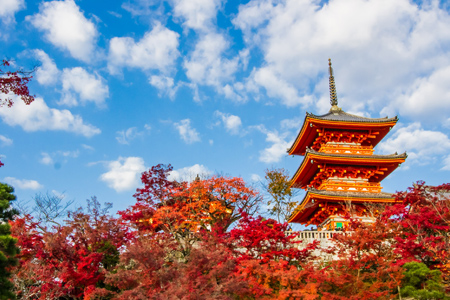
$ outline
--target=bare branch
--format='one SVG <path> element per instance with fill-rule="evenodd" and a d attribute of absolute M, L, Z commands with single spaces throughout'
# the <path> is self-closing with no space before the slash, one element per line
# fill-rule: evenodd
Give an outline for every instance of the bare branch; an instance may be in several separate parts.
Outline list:
<path fill-rule="evenodd" d="M 74 203 L 74 200 L 65 201 L 65 195 L 55 195 L 48 192 L 44 194 L 39 193 L 34 196 L 34 201 L 35 205 L 33 208 L 33 212 L 39 222 L 46 224 L 50 223 L 57 226 L 62 226 L 58 221 L 58 219 L 66 215 L 70 206 Z"/>

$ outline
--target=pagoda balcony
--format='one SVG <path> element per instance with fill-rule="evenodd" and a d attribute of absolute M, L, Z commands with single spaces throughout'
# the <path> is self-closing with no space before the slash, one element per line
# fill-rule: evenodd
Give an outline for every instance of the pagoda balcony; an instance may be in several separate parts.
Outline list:
<path fill-rule="evenodd" d="M 306 230 L 303 231 L 287 231 L 285 235 L 289 235 L 294 233 L 298 235 L 293 241 L 295 242 L 299 242 L 297 247 L 301 248 L 306 247 L 306 245 L 315 241 L 318 241 L 320 247 L 326 246 L 330 246 L 331 244 L 331 240 L 334 234 L 339 233 L 345 233 L 346 232 L 334 230 L 328 231 Z"/>
<path fill-rule="evenodd" d="M 333 191 L 352 192 L 360 192 L 381 193 L 382 188 L 379 182 L 375 182 L 341 181 L 325 181 L 316 189 L 321 190 Z"/>
<path fill-rule="evenodd" d="M 335 233 L 346 234 L 345 232 L 339 231 L 309 231 L 305 230 L 305 231 L 294 232 L 298 234 L 298 235 L 293 241 L 300 242 L 295 246 L 299 249 L 304 249 L 309 244 L 315 241 L 318 241 L 318 246 L 319 248 L 312 251 L 312 255 L 319 257 L 326 261 L 330 261 L 337 258 L 337 256 L 328 253 L 324 250 L 334 245 L 331 239 Z M 292 234 L 293 232 L 286 232 L 286 234 Z"/>
<path fill-rule="evenodd" d="M 312 242 L 315 240 L 322 241 L 331 239 L 335 233 L 342 233 L 342 231 L 334 231 L 336 230 L 330 231 L 310 231 L 306 230 L 304 231 L 300 231 L 299 230 L 297 239 L 303 241 Z"/>
<path fill-rule="evenodd" d="M 341 154 L 364 155 L 373 155 L 374 150 L 372 146 L 363 146 L 354 144 L 346 143 L 326 143 L 320 147 L 319 152 L 331 154 Z"/>

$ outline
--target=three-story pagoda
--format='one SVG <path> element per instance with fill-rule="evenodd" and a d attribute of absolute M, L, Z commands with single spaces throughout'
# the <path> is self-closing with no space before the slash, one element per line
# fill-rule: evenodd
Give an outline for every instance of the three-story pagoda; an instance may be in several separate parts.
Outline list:
<path fill-rule="evenodd" d="M 346 113 L 338 105 L 333 70 L 329 59 L 329 77 L 331 110 L 327 113 L 319 116 L 307 113 L 302 127 L 293 144 L 288 150 L 288 155 L 301 155 L 305 158 L 291 180 L 293 188 L 304 188 L 307 192 L 305 196 L 288 221 L 308 225 L 316 225 L 319 230 L 334 230 L 343 226 L 347 221 L 344 217 L 350 206 L 352 216 L 367 222 L 372 222 L 372 215 L 368 210 L 371 203 L 388 204 L 395 201 L 392 194 L 382 192 L 380 182 L 399 166 L 407 157 L 406 153 L 402 154 L 378 155 L 373 154 L 374 148 L 387 134 L 397 122 L 399 118 L 368 118 Z"/>

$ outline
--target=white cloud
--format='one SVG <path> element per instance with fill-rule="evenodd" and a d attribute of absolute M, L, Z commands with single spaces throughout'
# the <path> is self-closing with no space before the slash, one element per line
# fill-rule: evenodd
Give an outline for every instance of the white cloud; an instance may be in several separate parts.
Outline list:
<path fill-rule="evenodd" d="M 36 80 L 42 85 L 48 85 L 53 84 L 57 82 L 59 78 L 59 71 L 56 65 L 52 59 L 42 50 L 36 48 L 33 52 L 36 57 L 40 60 L 41 64 L 37 69 L 35 75 L 36 73 Z"/>
<path fill-rule="evenodd" d="M 394 101 L 389 104 L 386 108 L 382 110 L 382 113 L 389 113 L 392 111 L 399 111 L 402 115 L 411 117 L 412 119 L 419 120 L 429 120 L 431 119 L 437 122 L 445 121 L 450 113 L 450 88 L 448 84 L 450 80 L 450 64 L 433 72 L 430 76 L 422 78 L 418 78 L 405 93 L 401 95 Z"/>
<path fill-rule="evenodd" d="M 227 114 L 223 113 L 219 111 L 215 111 L 215 115 L 221 118 L 222 121 L 227 131 L 235 135 L 239 133 L 241 128 L 242 124 L 240 117 L 235 115 Z"/>
<path fill-rule="evenodd" d="M 63 191 L 62 193 L 56 190 L 52 190 L 51 192 L 58 198 L 60 199 L 64 199 L 68 197 L 67 196 Z"/>
<path fill-rule="evenodd" d="M 201 178 L 205 178 L 211 175 L 212 172 L 206 167 L 203 165 L 195 164 L 195 165 L 188 167 L 186 167 L 171 171 L 168 177 L 169 180 L 181 182 L 179 181 L 187 181 L 189 182 L 194 180 L 197 176 L 197 175 Z"/>
<path fill-rule="evenodd" d="M 44 2 L 40 4 L 39 14 L 26 18 L 38 29 L 45 32 L 45 38 L 54 45 L 64 50 L 68 50 L 72 57 L 87 62 L 91 61 L 94 52 L 96 40 L 98 33 L 94 24 L 85 17 L 73 0 L 67 0 L 63 1 L 58 1 Z"/>
<path fill-rule="evenodd" d="M 174 124 L 175 128 L 177 129 L 179 133 L 181 138 L 188 144 L 191 144 L 195 142 L 199 142 L 200 138 L 198 133 L 195 128 L 192 128 L 190 122 L 192 121 L 189 119 L 184 119 L 179 122 L 175 123 Z"/>
<path fill-rule="evenodd" d="M 266 135 L 266 141 L 273 144 L 271 146 L 264 149 L 260 153 L 259 161 L 266 163 L 272 163 L 279 162 L 283 157 L 287 155 L 287 148 L 292 144 L 290 141 L 286 141 L 286 139 L 289 134 L 287 131 L 281 134 L 276 130 L 272 131 L 267 130 L 263 125 L 253 127 Z"/>
<path fill-rule="evenodd" d="M 260 178 L 262 177 L 257 174 L 251 174 L 251 181 L 254 182 L 261 182 L 262 179 Z"/>
<path fill-rule="evenodd" d="M 108 187 L 112 188 L 118 192 L 121 192 L 134 189 L 138 187 L 140 174 L 146 169 L 144 164 L 144 160 L 140 157 L 119 157 L 118 160 L 108 162 L 107 165 L 108 171 L 100 176 L 100 180 L 106 183 Z"/>
<path fill-rule="evenodd" d="M 236 102 L 244 102 L 248 99 L 245 93 L 243 93 L 243 89 L 240 88 L 243 87 L 242 83 L 238 82 L 232 85 L 228 84 L 225 84 L 225 85 L 221 87 L 219 86 L 217 87 L 217 91 L 222 94 L 228 99 L 232 100 Z"/>
<path fill-rule="evenodd" d="M 157 88 L 159 91 L 159 96 L 160 98 L 164 94 L 168 95 L 170 99 L 174 99 L 176 91 L 179 88 L 174 86 L 174 81 L 172 77 L 170 77 L 162 75 L 154 75 L 149 78 L 149 80 L 150 84 Z"/>
<path fill-rule="evenodd" d="M 3 23 L 7 24 L 13 22 L 14 22 L 14 17 L 15 13 L 24 8 L 25 8 L 25 4 L 24 0 L 4 0 L 1 2 L 0 9 L 0 18 L 2 19 Z"/>
<path fill-rule="evenodd" d="M 345 0 L 325 1 L 253 0 L 244 5 L 239 6 L 239 12 L 234 20 L 235 26 L 243 31 L 245 40 L 249 48 L 255 47 L 261 49 L 263 56 L 262 67 L 254 70 L 248 87 L 264 87 L 270 97 L 280 98 L 285 105 L 290 106 L 300 103 L 308 105 L 317 104 L 318 113 L 328 111 L 327 60 L 330 56 L 333 60 L 339 103 L 346 111 L 368 111 L 372 114 L 377 114 L 393 100 L 403 94 L 409 95 L 415 88 L 410 86 L 420 76 L 434 82 L 430 75 L 437 70 L 445 70 L 450 64 L 449 46 L 450 40 L 450 16 L 446 10 L 432 1 L 421 4 L 407 0 Z M 434 103 L 429 110 L 441 114 L 434 99 L 428 99 Z M 406 103 L 402 102 L 401 106 L 416 108 L 412 98 Z M 448 92 L 448 88 L 439 83 L 434 90 Z M 396 107 L 400 110 L 400 101 Z"/>
<path fill-rule="evenodd" d="M 156 23 L 151 31 L 146 32 L 143 38 L 136 43 L 133 38 L 127 37 L 115 37 L 110 40 L 108 62 L 108 68 L 111 74 L 116 74 L 120 73 L 122 67 L 138 68 L 144 70 L 158 70 L 165 73 L 169 71 L 174 66 L 175 62 L 179 55 L 178 47 L 179 43 L 178 39 L 179 35 L 175 32 L 170 30 L 159 23 Z"/>
<path fill-rule="evenodd" d="M 121 14 L 114 11 L 108 11 L 109 14 L 117 18 L 122 18 L 122 15 Z"/>
<path fill-rule="evenodd" d="M 278 132 L 267 133 L 266 141 L 273 143 L 270 147 L 266 148 L 260 152 L 259 160 L 263 162 L 267 163 L 280 162 L 281 158 L 287 155 L 286 152 L 291 143 L 284 140 L 283 137 L 278 136 Z"/>
<path fill-rule="evenodd" d="M 174 17 L 179 18 L 183 20 L 183 24 L 186 28 L 190 28 L 195 30 L 199 30 L 206 31 L 210 30 L 213 25 L 213 20 L 216 18 L 217 12 L 223 0 L 172 0 L 173 6 Z"/>
<path fill-rule="evenodd" d="M 104 106 L 105 99 L 109 96 L 109 88 L 104 79 L 98 73 L 90 74 L 82 67 L 68 68 L 64 69 L 61 74 L 53 60 L 42 50 L 37 49 L 33 51 L 34 55 L 40 60 L 42 64 L 36 71 L 36 78 L 39 83 L 43 85 L 48 85 L 56 83 L 61 77 L 62 85 L 62 98 L 59 103 L 71 106 L 77 106 L 79 103 L 84 104 L 87 102 L 94 102 L 99 107 Z"/>
<path fill-rule="evenodd" d="M 13 144 L 13 140 L 2 135 L 0 135 L 0 141 L 2 146 L 9 146 Z"/>
<path fill-rule="evenodd" d="M 392 136 L 385 141 L 379 144 L 377 148 L 381 153 L 390 154 L 396 152 L 402 152 L 407 151 L 408 155 L 408 159 L 406 161 L 407 164 L 415 163 L 424 165 L 436 160 L 437 158 L 450 152 L 450 140 L 448 136 L 442 132 L 436 131 L 424 130 L 421 125 L 422 124 L 416 122 L 405 127 L 401 127 L 401 124 L 398 124 L 399 128 L 394 132 Z"/>
<path fill-rule="evenodd" d="M 445 157 L 443 161 L 444 166 L 443 166 L 441 170 L 445 170 L 450 171 L 450 155 L 449 155 Z"/>
<path fill-rule="evenodd" d="M 24 180 L 13 178 L 15 177 L 6 177 L 2 180 L 15 188 L 22 189 L 26 189 L 37 190 L 43 188 L 43 187 L 39 182 L 35 180 L 31 180 L 23 179 Z"/>
<path fill-rule="evenodd" d="M 120 144 L 124 144 L 128 145 L 130 142 L 132 140 L 138 137 L 139 136 L 141 136 L 145 133 L 143 132 L 138 131 L 137 127 L 131 127 L 126 130 L 118 131 L 117 134 L 116 139 Z"/>
<path fill-rule="evenodd" d="M 239 13 L 233 21 L 234 25 L 239 28 L 244 32 L 244 36 L 247 40 L 247 42 L 250 42 L 249 38 L 252 36 L 252 29 L 258 28 L 265 22 L 270 19 L 271 16 L 274 11 L 274 8 L 271 0 L 261 0 L 259 1 L 251 1 L 246 4 L 239 7 Z"/>
<path fill-rule="evenodd" d="M 50 155 L 49 153 L 43 152 L 41 154 L 42 156 L 40 160 L 41 163 L 45 165 L 53 165 L 54 163 L 53 159 Z"/>
<path fill-rule="evenodd" d="M 80 153 L 79 150 L 76 150 L 72 151 L 60 151 L 56 152 L 59 153 L 64 157 L 69 157 L 76 158 L 78 157 Z"/>
<path fill-rule="evenodd" d="M 16 99 L 14 106 L 10 108 L 6 107 L 0 107 L 0 115 L 5 123 L 11 126 L 21 126 L 24 130 L 29 132 L 49 130 L 59 130 L 73 132 L 88 137 L 98 134 L 101 132 L 98 128 L 84 122 L 81 116 L 72 114 L 69 110 L 60 110 L 52 108 L 49 108 L 43 99 L 38 96 L 30 105 L 26 105 L 18 99 Z"/>
<path fill-rule="evenodd" d="M 231 80 L 238 67 L 239 58 L 238 56 L 232 59 L 228 59 L 224 57 L 224 51 L 229 48 L 229 44 L 222 34 L 210 32 L 200 37 L 198 42 L 195 47 L 194 51 L 190 54 L 188 59 L 185 59 L 183 65 L 186 70 L 187 77 L 194 83 L 199 84 L 208 85 L 216 87 L 219 92 L 226 93 L 223 90 L 224 82 Z"/>
<path fill-rule="evenodd" d="M 70 106 L 74 106 L 78 105 L 79 101 L 83 104 L 89 101 L 93 102 L 100 107 L 104 106 L 105 98 L 109 97 L 109 89 L 104 80 L 99 74 L 90 74 L 84 69 L 80 67 L 76 67 L 71 69 L 64 69 L 62 74 L 63 96 L 59 104 L 65 104 Z M 79 95 L 79 100 L 75 94 L 75 93 Z"/>
<path fill-rule="evenodd" d="M 158 16 L 164 14 L 164 2 L 157 0 L 129 0 L 122 4 L 122 8 L 130 13 L 133 17 L 138 16 Z M 122 17 L 121 15 L 114 12 L 108 12 L 112 14 L 117 17 Z"/>
<path fill-rule="evenodd" d="M 275 74 L 271 68 L 265 67 L 267 68 L 261 68 L 253 72 L 250 80 L 253 80 L 256 84 L 265 88 L 267 92 L 268 96 L 275 98 L 281 98 L 283 104 L 289 107 L 295 106 L 299 104 L 308 104 L 312 102 L 311 96 L 299 97 L 296 89 L 290 84 L 284 80 L 280 78 L 280 74 Z"/>
<path fill-rule="evenodd" d="M 91 146 L 86 144 L 82 144 L 81 146 L 85 149 L 90 151 L 94 151 L 95 149 L 95 148 Z"/>
<path fill-rule="evenodd" d="M 61 168 L 62 164 L 67 163 L 68 159 L 71 158 L 76 158 L 79 156 L 80 152 L 79 150 L 69 151 L 63 151 L 59 150 L 51 153 L 43 152 L 42 151 L 41 156 L 40 163 L 41 163 L 45 165 L 50 165 L 56 168 L 57 169 Z"/>
<path fill-rule="evenodd" d="M 284 129 L 293 129 L 298 130 L 301 128 L 303 121 L 302 119 L 298 118 L 294 118 L 292 119 L 285 119 L 280 122 L 281 128 Z"/>

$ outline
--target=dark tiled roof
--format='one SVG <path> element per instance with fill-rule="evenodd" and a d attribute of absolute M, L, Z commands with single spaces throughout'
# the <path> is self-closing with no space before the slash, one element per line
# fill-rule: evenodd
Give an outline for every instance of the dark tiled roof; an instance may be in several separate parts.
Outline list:
<path fill-rule="evenodd" d="M 386 118 L 368 118 L 355 115 L 351 114 L 345 112 L 339 108 L 335 107 L 337 108 L 333 108 L 326 114 L 318 116 L 311 113 L 306 113 L 309 117 L 317 119 L 325 120 L 338 121 L 357 122 L 378 123 L 389 122 L 398 120 L 397 116 L 392 118 L 384 117 Z"/>
<path fill-rule="evenodd" d="M 378 193 L 358 192 L 351 192 L 333 191 L 319 190 L 312 188 L 308 188 L 306 192 L 310 192 L 322 195 L 332 196 L 336 196 L 354 198 L 365 198 L 367 197 L 384 199 L 383 198 L 391 199 L 394 197 L 393 194 L 389 193 L 382 192 Z"/>
<path fill-rule="evenodd" d="M 382 155 L 374 155 L 376 154 L 370 155 L 364 155 L 344 154 L 336 154 L 319 152 L 309 148 L 308 149 L 307 147 L 305 155 L 306 153 L 317 154 L 322 156 L 337 157 L 345 157 L 360 158 L 381 159 L 386 159 L 393 158 L 391 159 L 403 158 L 407 159 L 407 155 L 406 152 L 405 152 L 401 154 L 394 153 L 396 154 Z"/>

